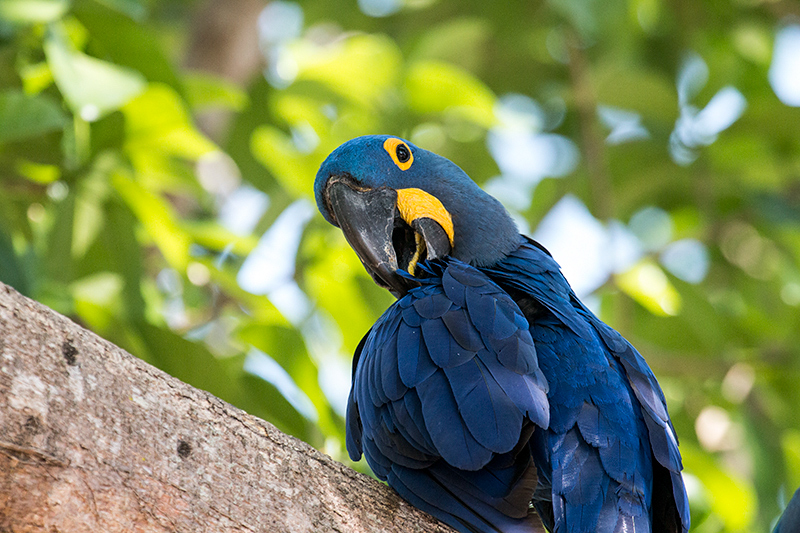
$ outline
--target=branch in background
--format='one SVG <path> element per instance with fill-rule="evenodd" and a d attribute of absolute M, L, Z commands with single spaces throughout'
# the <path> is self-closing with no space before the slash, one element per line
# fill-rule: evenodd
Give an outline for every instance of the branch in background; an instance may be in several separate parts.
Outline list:
<path fill-rule="evenodd" d="M 0 283 L 0 531 L 29 532 L 196 532 L 282 531 L 301 532 L 447 532 L 452 530 L 405 503 L 388 487 L 350 469 L 292 437 L 205 392 L 193 388 L 169 376 Z"/>
<path fill-rule="evenodd" d="M 262 0 L 208 0 L 192 20 L 190 43 L 186 59 L 186 66 L 190 69 L 199 70 L 217 75 L 240 86 L 246 86 L 260 69 L 264 61 L 260 53 L 257 21 L 260 13 L 268 2 Z M 227 110 L 204 110 L 197 118 L 199 127 L 212 138 L 217 139 L 224 134 L 231 117 L 231 112 Z"/>
<path fill-rule="evenodd" d="M 595 215 L 602 220 L 607 220 L 614 215 L 613 197 L 613 190 L 604 156 L 604 136 L 600 129 L 597 117 L 597 104 L 595 94 L 589 78 L 588 68 L 583 46 L 579 36 L 572 30 L 567 30 L 566 44 L 568 52 L 568 62 L 575 103 L 578 114 L 581 143 L 586 160 Z"/>

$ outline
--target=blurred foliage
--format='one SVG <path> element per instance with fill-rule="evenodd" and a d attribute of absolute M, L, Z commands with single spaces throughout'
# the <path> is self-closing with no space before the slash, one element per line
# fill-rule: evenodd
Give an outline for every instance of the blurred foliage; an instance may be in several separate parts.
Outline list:
<path fill-rule="evenodd" d="M 622 227 L 637 239 L 640 254 L 625 268 L 609 275 L 590 297 L 603 318 L 626 335 L 647 358 L 664 386 L 684 456 L 696 532 L 765 531 L 780 511 L 781 497 L 800 485 L 800 109 L 781 103 L 768 81 L 776 33 L 800 16 L 800 7 L 792 0 L 693 2 L 649 0 L 498 2 L 439 0 L 306 0 L 300 3 L 272 2 L 257 20 L 236 14 L 243 1 L 225 6 L 244 33 L 257 34 L 263 63 L 253 65 L 246 83 L 225 74 L 225 63 L 185 67 L 194 29 L 210 16 L 206 4 L 190 0 L 0 0 L 0 279 L 179 378 L 223 398 L 346 462 L 342 409 L 349 373 L 349 354 L 392 297 L 374 286 L 337 230 L 313 213 L 311 182 L 322 159 L 343 141 L 367 133 L 394 133 L 454 160 L 482 185 L 510 190 L 519 223 L 535 228 L 564 197 L 577 199 L 603 228 Z M 578 149 L 552 156 L 564 165 L 516 182 L 494 148 L 524 136 Z M 509 95 L 520 95 L 535 112 L 508 116 Z"/>

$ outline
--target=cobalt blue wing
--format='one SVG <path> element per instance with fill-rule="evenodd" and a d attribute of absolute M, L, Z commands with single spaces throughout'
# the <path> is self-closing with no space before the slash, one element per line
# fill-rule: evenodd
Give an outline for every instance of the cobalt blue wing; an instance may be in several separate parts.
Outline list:
<path fill-rule="evenodd" d="M 386 480 L 405 498 L 462 531 L 513 531 L 516 526 L 528 522 L 528 510 L 536 472 L 527 446 L 534 426 L 548 427 L 550 413 L 547 398 L 547 383 L 539 368 L 535 346 L 523 313 L 510 297 L 482 272 L 455 259 L 417 265 L 419 285 L 387 310 L 371 329 L 355 352 L 353 383 L 347 411 L 347 448 L 354 461 L 364 454 L 377 477 Z"/>
<path fill-rule="evenodd" d="M 535 502 L 546 524 L 552 531 L 575 532 L 583 531 L 610 532 L 629 526 L 628 531 L 650 531 L 649 496 L 652 483 L 651 454 L 646 439 L 646 428 L 639 408 L 621 370 L 620 364 L 607 354 L 599 338 L 584 339 L 577 336 L 555 316 L 545 314 L 537 319 L 531 328 L 542 370 L 550 383 L 551 424 L 548 430 L 535 435 L 534 456 L 540 472 L 540 483 L 535 500 L 546 500 Z"/>
<path fill-rule="evenodd" d="M 689 513 L 685 490 L 680 474 L 681 466 L 677 443 L 661 390 L 645 361 L 621 335 L 595 317 L 575 296 L 552 257 L 535 242 L 522 237 L 520 247 L 499 263 L 481 269 L 512 294 L 529 319 L 540 365 L 550 387 L 551 424 L 548 431 L 535 436 L 532 448 L 540 471 L 536 505 L 549 529 L 556 531 L 583 531 L 588 523 L 597 523 L 591 529 L 597 531 L 615 531 L 621 527 L 628 531 L 650 530 L 650 520 L 668 521 L 665 531 L 688 531 Z"/>
<path fill-rule="evenodd" d="M 599 320 L 586 310 L 608 349 L 620 362 L 630 385 L 642 409 L 653 455 L 658 464 L 665 469 L 669 479 L 659 480 L 665 484 L 671 484 L 671 495 L 674 502 L 674 511 L 667 500 L 665 508 L 654 511 L 664 515 L 664 520 L 673 521 L 684 531 L 688 531 L 690 523 L 690 514 L 686 490 L 680 473 L 683 467 L 678 445 L 678 439 L 668 413 L 664 395 L 652 371 L 637 350 L 617 332 Z M 660 502 L 654 501 L 653 506 L 659 506 Z M 669 493 L 663 496 L 669 500 Z M 665 476 L 660 471 L 657 475 Z M 673 516 L 676 511 L 678 516 Z"/>

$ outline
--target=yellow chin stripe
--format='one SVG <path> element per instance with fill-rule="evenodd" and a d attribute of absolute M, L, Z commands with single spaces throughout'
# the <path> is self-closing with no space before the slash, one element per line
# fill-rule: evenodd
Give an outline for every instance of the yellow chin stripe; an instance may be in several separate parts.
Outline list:
<path fill-rule="evenodd" d="M 415 276 L 415 270 L 420 258 L 422 253 L 425 248 L 425 243 L 421 234 L 415 233 L 416 250 L 414 255 L 410 261 L 408 265 L 407 271 L 413 276 Z"/>
<path fill-rule="evenodd" d="M 410 225 L 415 220 L 422 218 L 429 218 L 435 221 L 443 228 L 449 239 L 452 248 L 454 244 L 454 229 L 451 215 L 445 208 L 439 199 L 428 193 L 418 188 L 397 189 L 397 207 L 404 221 Z"/>

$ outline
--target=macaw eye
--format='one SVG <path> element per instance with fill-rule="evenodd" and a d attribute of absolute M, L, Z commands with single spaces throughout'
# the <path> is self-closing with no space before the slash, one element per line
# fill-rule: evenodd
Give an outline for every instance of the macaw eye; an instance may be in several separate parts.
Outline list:
<path fill-rule="evenodd" d="M 396 147 L 396 151 L 395 151 L 397 158 L 400 163 L 405 163 L 410 159 L 411 155 L 408 149 L 404 144 L 401 144 Z"/>
<path fill-rule="evenodd" d="M 407 144 L 401 140 L 396 138 L 387 138 L 383 145 L 384 148 L 391 157 L 394 163 L 402 170 L 407 170 L 413 164 L 413 154 Z"/>

